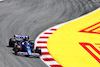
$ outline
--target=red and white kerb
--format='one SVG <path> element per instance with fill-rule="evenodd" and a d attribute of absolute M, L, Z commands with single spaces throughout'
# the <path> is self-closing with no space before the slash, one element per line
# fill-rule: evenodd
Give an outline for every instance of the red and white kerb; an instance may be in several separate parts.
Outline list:
<path fill-rule="evenodd" d="M 50 54 L 47 48 L 47 44 L 48 38 L 60 27 L 58 26 L 56 27 L 54 27 L 50 28 L 43 32 L 36 38 L 35 43 L 36 46 L 34 47 L 40 47 L 42 52 L 42 56 L 40 57 L 41 59 L 47 66 L 52 67 L 63 67 L 56 61 L 55 60 Z"/>

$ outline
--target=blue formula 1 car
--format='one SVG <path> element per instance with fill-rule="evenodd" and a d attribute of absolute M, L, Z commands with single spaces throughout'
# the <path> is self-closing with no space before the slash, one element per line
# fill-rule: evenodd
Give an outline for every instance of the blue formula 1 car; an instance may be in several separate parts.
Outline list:
<path fill-rule="evenodd" d="M 36 48 L 35 50 L 34 47 L 34 41 L 33 40 L 29 40 L 29 36 L 28 36 L 14 35 L 14 38 L 10 38 L 9 43 L 9 47 L 13 47 L 14 53 L 16 55 L 24 55 L 29 57 L 30 56 L 39 57 L 41 54 L 41 48 L 37 47 Z"/>

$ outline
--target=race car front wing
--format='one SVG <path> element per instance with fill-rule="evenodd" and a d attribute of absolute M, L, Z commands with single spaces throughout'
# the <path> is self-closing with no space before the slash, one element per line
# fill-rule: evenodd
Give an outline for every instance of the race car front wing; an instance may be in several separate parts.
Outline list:
<path fill-rule="evenodd" d="M 17 55 L 29 55 L 28 52 L 17 52 Z M 41 55 L 38 53 L 31 53 L 30 57 L 31 56 L 35 56 L 39 57 Z"/>

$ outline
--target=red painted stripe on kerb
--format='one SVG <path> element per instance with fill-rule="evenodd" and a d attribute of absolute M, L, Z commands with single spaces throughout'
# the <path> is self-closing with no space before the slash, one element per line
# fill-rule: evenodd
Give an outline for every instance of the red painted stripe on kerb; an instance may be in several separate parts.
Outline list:
<path fill-rule="evenodd" d="M 46 38 L 46 39 L 50 37 L 42 36 L 38 38 Z"/>
<path fill-rule="evenodd" d="M 58 29 L 49 29 L 55 31 Z"/>
<path fill-rule="evenodd" d="M 64 66 L 58 65 L 49 65 L 52 67 L 62 67 Z"/>
<path fill-rule="evenodd" d="M 50 53 L 48 52 L 42 52 L 42 55 L 50 55 Z"/>
<path fill-rule="evenodd" d="M 47 41 L 37 41 L 37 43 L 47 43 Z"/>
<path fill-rule="evenodd" d="M 50 32 L 46 32 L 43 34 L 53 34 Z"/>
<path fill-rule="evenodd" d="M 44 61 L 56 61 L 52 58 L 43 58 Z"/>

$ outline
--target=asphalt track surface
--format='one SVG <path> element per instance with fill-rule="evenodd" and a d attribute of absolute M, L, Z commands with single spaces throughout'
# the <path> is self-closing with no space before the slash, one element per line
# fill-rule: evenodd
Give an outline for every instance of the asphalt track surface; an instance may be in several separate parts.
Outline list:
<path fill-rule="evenodd" d="M 13 37 L 14 34 L 29 35 L 30 37 L 30 39 L 35 39 L 37 35 L 46 29 L 57 24 L 62 23 L 69 20 L 73 19 L 89 12 L 99 7 L 100 5 L 100 0 L 5 0 L 4 2 L 0 2 L 0 67 L 47 67 L 40 59 L 36 58 L 31 58 L 19 56 L 15 56 L 13 53 L 12 48 L 7 47 L 8 45 L 9 38 Z"/>

